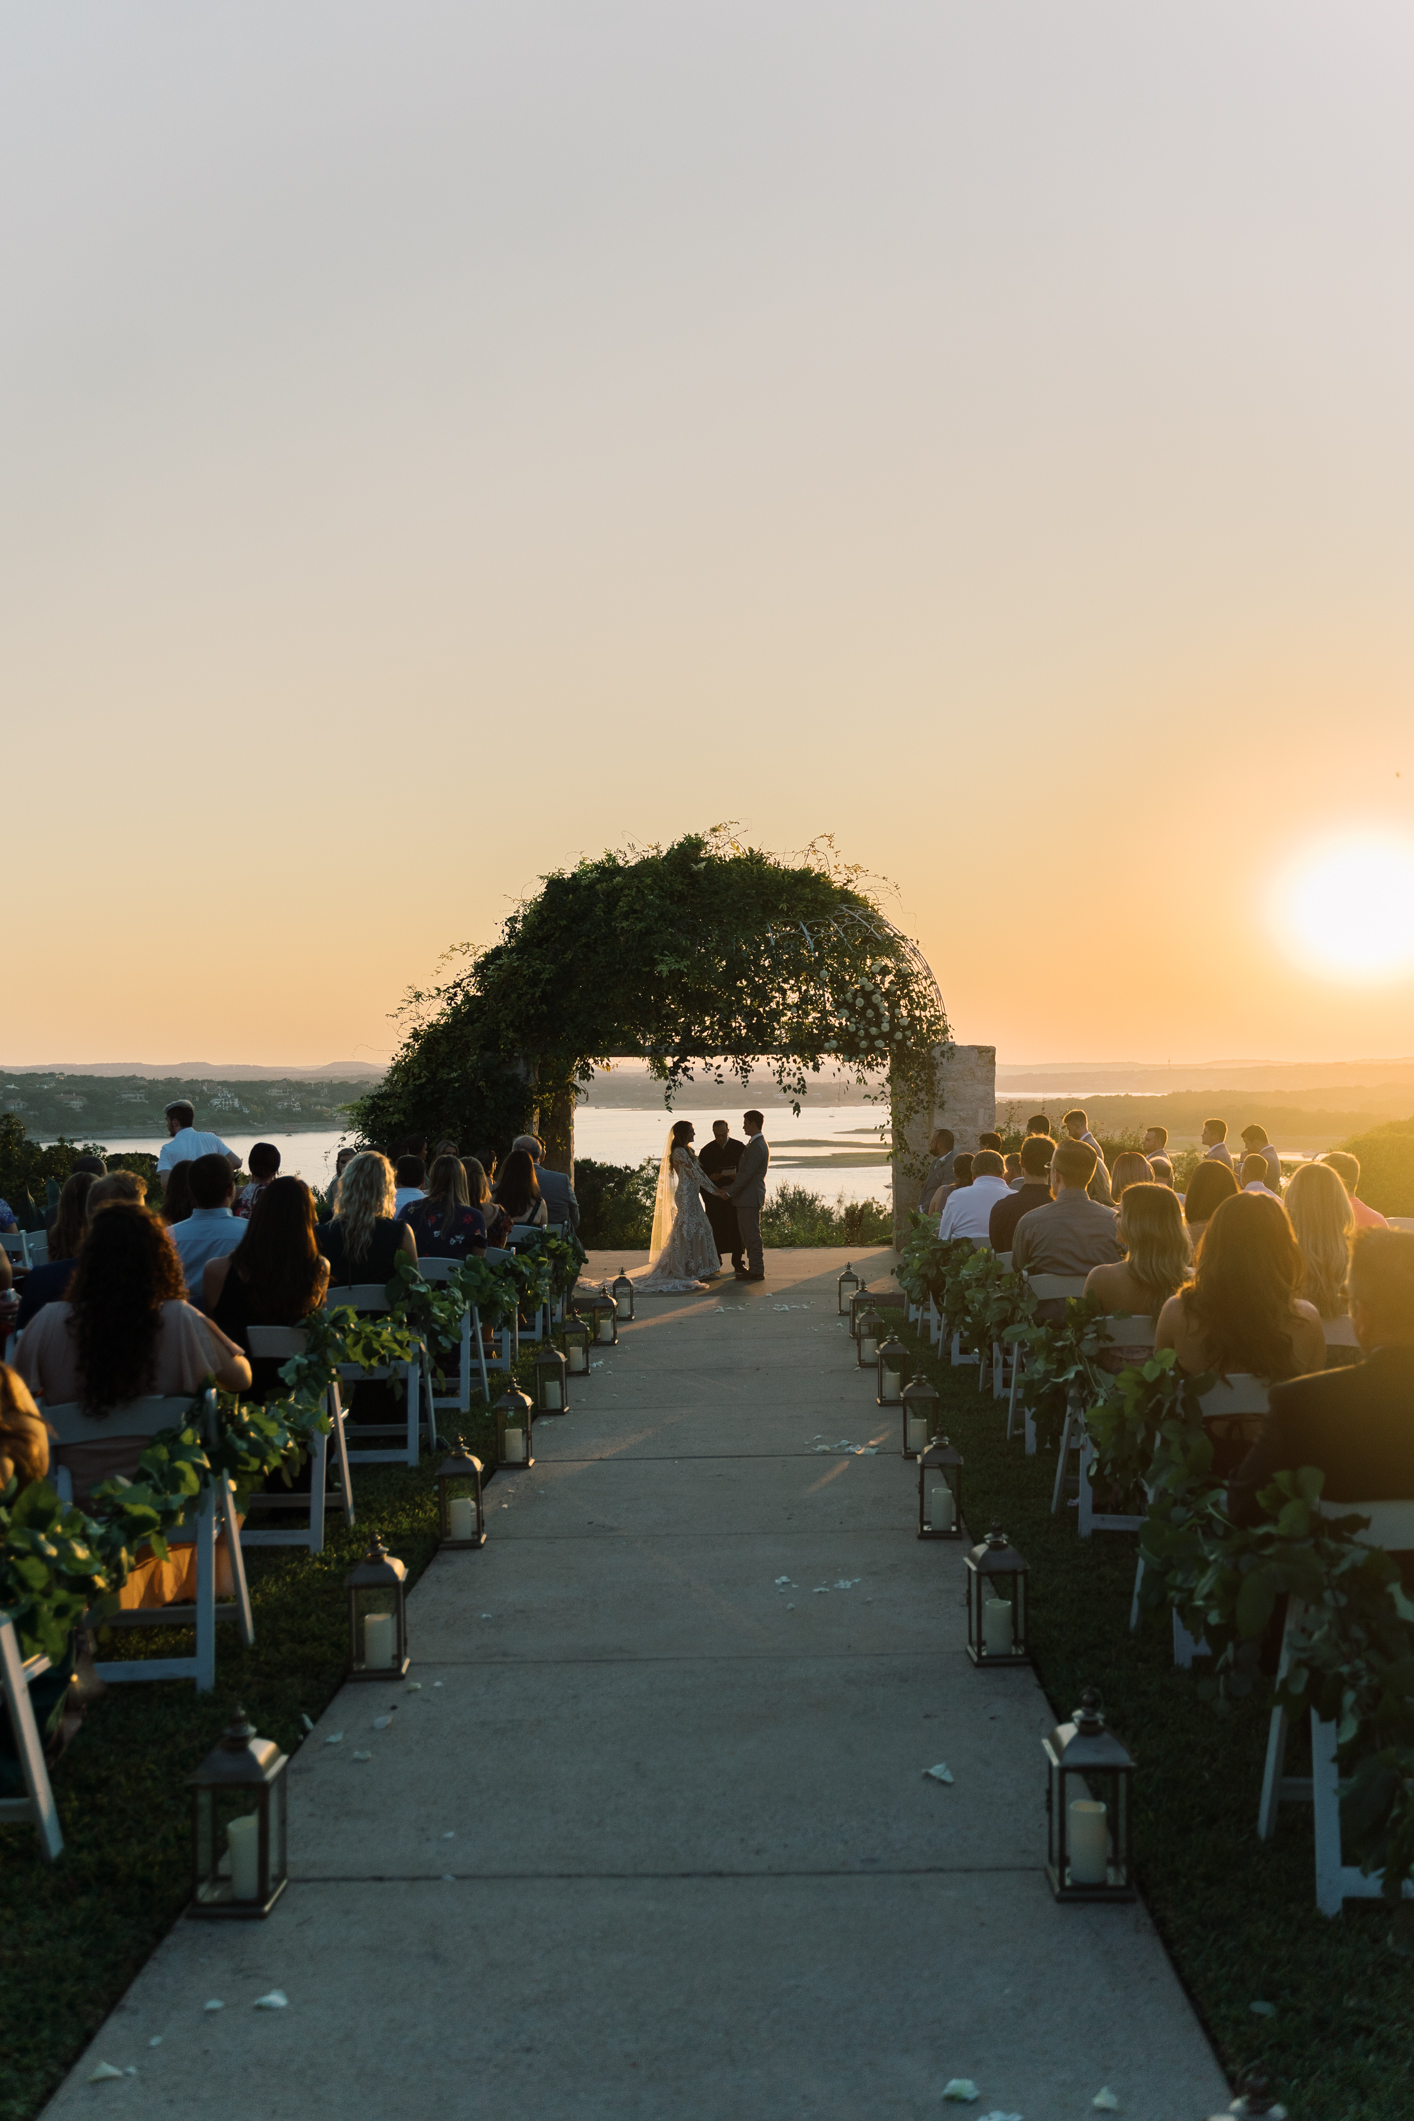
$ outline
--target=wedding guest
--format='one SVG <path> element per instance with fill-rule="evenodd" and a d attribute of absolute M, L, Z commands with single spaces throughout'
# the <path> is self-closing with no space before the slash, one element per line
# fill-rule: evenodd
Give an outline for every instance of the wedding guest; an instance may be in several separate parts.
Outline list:
<path fill-rule="evenodd" d="M 359 1151 L 351 1145 L 344 1145 L 339 1148 L 336 1154 L 335 1172 L 326 1196 L 331 1216 L 335 1211 L 339 1189 L 343 1175 L 349 1163 Z"/>
<path fill-rule="evenodd" d="M 937 1211 L 940 1215 L 945 1211 L 946 1203 L 956 1190 L 971 1185 L 974 1159 L 973 1152 L 956 1152 L 952 1157 L 951 1179 L 939 1189 L 929 1212 Z"/>
<path fill-rule="evenodd" d="M 1184 1215 L 1189 1227 L 1190 1240 L 1196 1250 L 1214 1212 L 1220 1203 L 1238 1194 L 1240 1188 L 1229 1165 L 1205 1161 L 1198 1164 L 1190 1178 L 1184 1201 Z"/>
<path fill-rule="evenodd" d="M 323 1304 L 329 1281 L 329 1265 L 317 1245 L 314 1195 L 299 1177 L 276 1177 L 263 1187 L 234 1250 L 205 1264 L 202 1282 L 203 1309 L 222 1331 L 249 1356 L 249 1328 L 253 1325 L 297 1325 Z M 262 1399 L 280 1391 L 282 1357 L 252 1358 L 253 1392 Z"/>
<path fill-rule="evenodd" d="M 429 1177 L 427 1195 L 403 1210 L 400 1218 L 413 1229 L 419 1257 L 463 1259 L 469 1252 L 484 1253 L 486 1246 L 486 1223 L 480 1208 L 470 1204 L 467 1176 L 461 1161 L 451 1154 L 435 1158 Z"/>
<path fill-rule="evenodd" d="M 165 1116 L 169 1137 L 160 1150 L 157 1163 L 157 1179 L 164 1192 L 171 1170 L 181 1162 L 191 1162 L 204 1155 L 219 1155 L 225 1158 L 232 1171 L 239 1168 L 240 1159 L 217 1135 L 195 1129 L 195 1109 L 188 1100 L 176 1100 L 165 1107 Z"/>
<path fill-rule="evenodd" d="M 1168 1136 L 1168 1129 L 1158 1125 L 1150 1125 L 1145 1130 L 1141 1145 L 1142 1153 L 1152 1162 L 1156 1156 L 1167 1154 Z"/>
<path fill-rule="evenodd" d="M 1349 1195 L 1357 1229 L 1388 1227 L 1387 1220 L 1359 1198 L 1358 1192 L 1361 1170 L 1359 1160 L 1348 1151 L 1333 1150 L 1325 1153 L 1319 1160 L 1334 1170 L 1341 1179 Z"/>
<path fill-rule="evenodd" d="M 28 1388 L 18 1371 L 0 1363 L 0 1493 L 14 1477 L 18 1493 L 48 1473 L 50 1456 L 48 1430 Z"/>
<path fill-rule="evenodd" d="M 1266 1185 L 1280 1199 L 1282 1191 L 1281 1166 L 1279 1152 L 1271 1145 L 1269 1136 L 1263 1127 L 1254 1123 L 1243 1129 L 1241 1136 L 1247 1156 L 1260 1153 L 1266 1161 Z"/>
<path fill-rule="evenodd" d="M 146 1200 L 146 1183 L 140 1175 L 124 1170 L 117 1170 L 97 1179 L 86 1172 L 85 1220 L 73 1256 L 53 1259 L 31 1270 L 26 1278 L 15 1320 L 15 1330 L 23 1331 L 34 1316 L 48 1304 L 66 1297 L 75 1268 L 76 1259 L 94 1215 L 115 1200 L 142 1208 Z"/>
<path fill-rule="evenodd" d="M 189 1293 L 199 1299 L 202 1286 L 202 1273 L 208 1260 L 230 1253 L 240 1243 L 245 1225 L 233 1214 L 234 1174 L 225 1158 L 214 1154 L 197 1158 L 190 1167 L 189 1180 L 193 1205 L 189 1217 L 171 1227 L 170 1236 L 185 1270 Z"/>
<path fill-rule="evenodd" d="M 279 1173 L 281 1159 L 279 1149 L 270 1143 L 256 1143 L 251 1148 L 248 1159 L 250 1182 L 242 1188 L 235 1202 L 234 1212 L 239 1219 L 248 1219 L 263 1190 L 275 1180 Z"/>
<path fill-rule="evenodd" d="M 1023 1140 L 1020 1156 L 1023 1184 L 992 1207 L 988 1229 L 988 1243 L 995 1253 L 1011 1251 L 1015 1229 L 1020 1219 L 1034 1208 L 1048 1206 L 1051 1200 L 1050 1171 L 1056 1145 L 1049 1137 L 1029 1135 Z"/>
<path fill-rule="evenodd" d="M 458 1142 L 446 1137 L 435 1145 L 433 1153 L 433 1161 L 445 1155 L 459 1158 L 460 1154 Z"/>
<path fill-rule="evenodd" d="M 78 1254 L 87 1224 L 87 1200 L 90 1190 L 98 1181 L 92 1172 L 86 1170 L 73 1172 L 63 1185 L 54 1222 L 50 1226 L 48 1237 L 48 1257 L 50 1263 L 71 1262 Z"/>
<path fill-rule="evenodd" d="M 548 1220 L 548 1210 L 540 1189 L 534 1160 L 526 1151 L 513 1149 L 507 1157 L 493 1189 L 493 1199 L 505 1210 L 513 1225 L 535 1224 L 543 1227 Z"/>
<path fill-rule="evenodd" d="M 1172 1189 L 1176 1186 L 1173 1164 L 1166 1156 L 1156 1154 L 1149 1157 L 1150 1167 L 1155 1181 Z"/>
<path fill-rule="evenodd" d="M 1127 1255 L 1122 1261 L 1094 1267 L 1087 1276 L 1085 1294 L 1102 1302 L 1108 1315 L 1128 1313 L 1157 1318 L 1167 1300 L 1187 1281 L 1191 1266 L 1190 1242 L 1177 1196 L 1161 1184 L 1140 1181 L 1126 1187 L 1120 1202 L 1116 1234 Z"/>
<path fill-rule="evenodd" d="M 78 1261 L 69 1298 L 49 1304 L 32 1322 L 20 1343 L 17 1367 L 25 1383 L 49 1406 L 79 1401 L 99 1414 L 151 1394 L 173 1396 L 195 1393 L 211 1374 L 222 1389 L 245 1392 L 251 1386 L 250 1364 L 220 1330 L 186 1301 L 182 1264 L 162 1223 L 144 1208 L 117 1201 L 93 1216 Z M 54 1455 L 71 1469 L 76 1501 L 86 1502 L 90 1486 L 118 1474 L 131 1478 L 149 1438 L 132 1436 L 61 1447 Z"/>
<path fill-rule="evenodd" d="M 356 1153 L 344 1170 L 339 1197 L 332 1217 L 316 1226 L 316 1243 L 330 1264 L 330 1285 L 343 1288 L 357 1283 L 383 1283 L 392 1278 L 400 1252 L 416 1262 L 416 1242 L 410 1227 L 396 1219 L 394 1172 L 389 1160 L 376 1150 Z"/>
<path fill-rule="evenodd" d="M 1004 1158 L 1004 1174 L 1009 1189 L 1015 1191 L 1025 1182 L 1020 1155 L 1016 1152 L 1008 1152 Z"/>
<path fill-rule="evenodd" d="M 1119 1204 L 1126 1189 L 1133 1184 L 1146 1184 L 1152 1182 L 1153 1175 L 1151 1165 L 1145 1156 L 1135 1150 L 1123 1150 L 1116 1156 L 1110 1175 L 1114 1203 Z"/>
<path fill-rule="evenodd" d="M 18 1220 L 16 1215 L 7 1200 L 0 1199 L 0 1233 L 11 1234 L 18 1232 Z"/>
<path fill-rule="evenodd" d="M 1325 1339 L 1317 1309 L 1298 1294 L 1303 1274 L 1302 1256 L 1282 1203 L 1258 1195 L 1234 1194 L 1219 1203 L 1210 1217 L 1190 1282 L 1163 1305 L 1155 1349 L 1174 1348 L 1180 1368 L 1193 1375 L 1215 1370 L 1226 1377 L 1241 1372 L 1275 1380 L 1325 1368 Z"/>
<path fill-rule="evenodd" d="M 578 1231 L 579 1205 L 568 1174 L 546 1168 L 544 1161 L 544 1144 L 536 1135 L 517 1136 L 512 1149 L 523 1149 L 531 1156 L 536 1168 L 537 1183 L 547 1208 L 547 1219 L 551 1222 L 567 1224 L 572 1232 Z"/>
<path fill-rule="evenodd" d="M 1226 1144 L 1227 1122 L 1221 1118 L 1209 1118 L 1203 1125 L 1201 1137 L 1206 1159 L 1224 1164 L 1231 1170 L 1233 1166 L 1233 1157 Z"/>
<path fill-rule="evenodd" d="M 401 1215 L 403 1209 L 425 1198 L 426 1167 L 422 1157 L 410 1154 L 405 1154 L 397 1160 L 395 1184 L 395 1214 Z"/>
<path fill-rule="evenodd" d="M 1084 1143 L 1094 1150 L 1097 1160 L 1103 1162 L 1103 1153 L 1100 1143 L 1090 1130 L 1086 1112 L 1080 1108 L 1075 1108 L 1063 1115 L 1062 1124 L 1071 1140 Z"/>
<path fill-rule="evenodd" d="M 982 1149 L 973 1158 L 971 1184 L 955 1188 L 949 1195 L 940 1219 L 939 1238 L 945 1240 L 967 1238 L 977 1245 L 988 1245 L 991 1214 L 995 1206 L 1013 1199 L 1005 1180 L 1002 1156 L 996 1150 Z"/>
<path fill-rule="evenodd" d="M 1043 1112 L 1032 1115 L 1027 1121 L 1025 1131 L 1026 1135 L 1050 1139 L 1052 1134 L 1051 1125 L 1047 1116 Z"/>
<path fill-rule="evenodd" d="M 1116 1211 L 1091 1200 L 1088 1191 L 1098 1160 L 1094 1147 L 1072 1136 L 1056 1145 L 1051 1167 L 1052 1201 L 1023 1214 L 1015 1225 L 1012 1242 L 1013 1265 L 1037 1273 L 1072 1276 L 1086 1275 L 1093 1266 L 1118 1261 L 1122 1252 L 1116 1234 Z M 1037 1308 L 1042 1321 L 1063 1315 L 1064 1305 L 1048 1300 Z"/>
<path fill-rule="evenodd" d="M 928 1152 L 931 1159 L 921 1185 L 919 1206 L 926 1211 L 931 1211 L 935 1203 L 935 1197 L 941 1188 L 952 1181 L 955 1137 L 951 1129 L 941 1128 L 934 1131 L 929 1138 Z"/>
<path fill-rule="evenodd" d="M 1263 1515 L 1258 1498 L 1280 1472 L 1311 1465 L 1324 1473 L 1323 1499 L 1336 1504 L 1407 1499 L 1414 1495 L 1414 1233 L 1368 1228 L 1356 1231 L 1349 1269 L 1350 1314 L 1364 1361 L 1275 1385 L 1258 1438 L 1234 1475 L 1229 1488 L 1229 1511 L 1236 1524 L 1252 1524 Z"/>
<path fill-rule="evenodd" d="M 484 1219 L 487 1246 L 503 1249 L 511 1227 L 509 1215 L 493 1198 L 491 1183 L 484 1166 L 480 1160 L 470 1157 L 461 1159 L 467 1180 L 469 1204 L 478 1209 Z"/>
<path fill-rule="evenodd" d="M 1265 1154 L 1260 1152 L 1249 1152 L 1244 1154 L 1239 1172 L 1239 1186 L 1243 1192 L 1259 1192 L 1270 1198 L 1280 1199 L 1280 1195 L 1273 1191 L 1268 1182 L 1269 1165 Z"/>
<path fill-rule="evenodd" d="M 979 1134 L 978 1141 L 978 1147 L 982 1150 L 992 1151 L 1000 1155 L 1003 1151 L 1003 1140 L 1001 1135 L 993 1130 Z"/>
<path fill-rule="evenodd" d="M 188 1218 L 194 1205 L 190 1185 L 190 1160 L 174 1164 L 167 1173 L 162 1199 L 162 1217 L 169 1227 Z"/>
<path fill-rule="evenodd" d="M 1284 1203 L 1302 1258 L 1301 1294 L 1312 1303 L 1323 1320 L 1344 1316 L 1347 1309 L 1346 1289 L 1355 1224 L 1352 1203 L 1338 1174 L 1324 1163 L 1300 1164 L 1288 1183 Z"/>

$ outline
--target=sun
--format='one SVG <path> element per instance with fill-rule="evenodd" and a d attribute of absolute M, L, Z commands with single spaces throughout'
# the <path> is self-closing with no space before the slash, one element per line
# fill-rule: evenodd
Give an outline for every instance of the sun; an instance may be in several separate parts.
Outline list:
<path fill-rule="evenodd" d="M 1390 835 L 1354 834 L 1309 848 L 1285 870 L 1272 889 L 1270 912 L 1278 934 L 1291 955 L 1314 970 L 1353 982 L 1390 981 L 1414 970 L 1414 842 Z"/>

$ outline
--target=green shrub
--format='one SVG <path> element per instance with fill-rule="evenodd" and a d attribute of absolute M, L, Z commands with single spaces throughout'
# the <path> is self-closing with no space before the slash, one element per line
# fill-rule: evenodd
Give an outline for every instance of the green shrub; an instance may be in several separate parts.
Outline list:
<path fill-rule="evenodd" d="M 645 1249 L 649 1248 L 659 1160 L 649 1157 L 637 1166 L 612 1164 L 585 1158 L 575 1158 L 574 1185 L 580 1208 L 579 1239 L 587 1249 Z"/>
<path fill-rule="evenodd" d="M 873 1200 L 849 1202 L 839 1195 L 833 1207 L 818 1194 L 794 1185 L 785 1185 L 768 1201 L 761 1218 L 763 1243 L 770 1247 L 806 1247 L 879 1245 L 892 1243 L 892 1217 L 886 1204 Z"/>
<path fill-rule="evenodd" d="M 1397 1122 L 1345 1140 L 1340 1146 L 1357 1157 L 1361 1167 L 1359 1197 L 1369 1206 L 1384 1215 L 1414 1216 L 1414 1131 L 1401 1131 L 1414 1127 L 1414 1122 Z"/>

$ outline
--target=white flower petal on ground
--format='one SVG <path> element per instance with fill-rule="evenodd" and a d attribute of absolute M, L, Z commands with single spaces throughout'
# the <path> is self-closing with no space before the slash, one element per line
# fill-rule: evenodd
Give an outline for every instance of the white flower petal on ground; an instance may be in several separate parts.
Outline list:
<path fill-rule="evenodd" d="M 955 1778 L 946 1763 L 939 1763 L 922 1771 L 924 1777 L 948 1784 L 954 1784 Z"/>
<path fill-rule="evenodd" d="M 1253 2014 L 1262 2017 L 1274 2017 L 1278 2014 L 1276 2006 L 1267 2001 L 1259 2000 L 1249 2003 L 1249 2011 Z"/>
<path fill-rule="evenodd" d="M 89 2074 L 86 2081 L 90 2083 L 122 2078 L 125 2072 L 105 2062 L 99 2062 Z"/>
<path fill-rule="evenodd" d="M 447 1830 L 442 1834 L 442 1838 L 446 1839 L 455 1838 L 455 1830 Z"/>
<path fill-rule="evenodd" d="M 163 2036 L 151 2036 L 148 2044 L 150 2048 L 154 2048 L 162 2044 Z"/>
<path fill-rule="evenodd" d="M 942 2099 L 964 2103 L 972 2103 L 980 2098 L 980 2093 L 973 2080 L 962 2078 L 953 2078 L 945 2086 L 941 2095 Z"/>
<path fill-rule="evenodd" d="M 1092 2099 L 1092 2107 L 1098 2110 L 1116 2112 L 1120 2111 L 1120 2102 L 1113 2092 L 1106 2086 Z"/>
<path fill-rule="evenodd" d="M 278 1989 L 273 1989 L 256 2000 L 253 2007 L 257 2009 L 270 2010 L 278 2010 L 288 2007 L 288 1999 L 284 1992 Z"/>
<path fill-rule="evenodd" d="M 327 1745 L 335 1745 L 343 1742 L 345 1734 L 341 1732 L 327 1736 L 324 1742 Z"/>
<path fill-rule="evenodd" d="M 373 1756 L 370 1750 L 356 1750 L 352 1756 L 353 1760 L 360 1762 L 370 1762 Z"/>
<path fill-rule="evenodd" d="M 219 1999 L 212 1999 L 205 2002 L 204 2009 L 207 2012 L 218 2011 L 224 2008 L 224 2003 Z"/>
<path fill-rule="evenodd" d="M 778 1587 L 789 1584 L 790 1580 L 788 1576 L 778 1576 L 775 1582 Z"/>
<path fill-rule="evenodd" d="M 422 1690 L 422 1682 L 407 1681 L 406 1684 L 406 1692 L 410 1692 Z"/>
<path fill-rule="evenodd" d="M 380 1731 L 385 1730 L 391 1723 L 392 1719 L 390 1715 L 386 1715 L 373 1719 L 371 1727 L 375 1730 Z"/>

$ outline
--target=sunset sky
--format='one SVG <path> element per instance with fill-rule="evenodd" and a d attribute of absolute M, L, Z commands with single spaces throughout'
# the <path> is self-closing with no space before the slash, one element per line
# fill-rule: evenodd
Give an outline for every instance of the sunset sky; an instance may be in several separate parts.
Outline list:
<path fill-rule="evenodd" d="M 388 1055 L 396 1001 L 453 940 L 485 940 L 542 871 L 733 818 L 756 844 L 788 852 L 821 833 L 900 889 L 889 909 L 932 960 L 960 1040 L 994 1042 L 1004 1060 L 1414 1054 L 1414 895 L 1399 864 L 1414 850 L 1414 16 L 1406 4 L 1288 0 L 925 0 L 504 0 L 76 2 L 4 11 L 0 546 L 6 909 L 1 1061 L 179 1059 L 297 1064 Z M 1329 966 L 1329 894 L 1299 881 L 1310 852 L 1382 847 L 1377 977 L 1341 978 Z"/>

